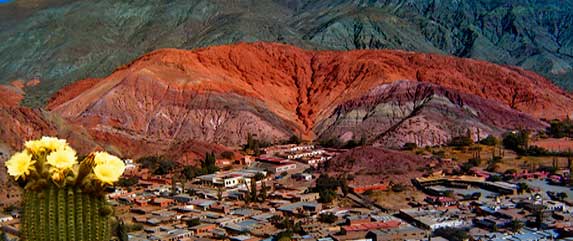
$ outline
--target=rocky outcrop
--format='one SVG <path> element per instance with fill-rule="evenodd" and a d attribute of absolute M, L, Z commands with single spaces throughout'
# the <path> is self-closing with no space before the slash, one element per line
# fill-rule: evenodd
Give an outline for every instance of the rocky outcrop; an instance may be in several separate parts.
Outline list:
<path fill-rule="evenodd" d="M 4 85 L 0 85 L 0 108 L 18 106 L 20 102 L 23 97 L 23 92 L 19 89 L 17 87 Z"/>
<path fill-rule="evenodd" d="M 561 118 L 573 111 L 571 96 L 536 74 L 514 67 L 506 67 L 480 61 L 430 54 L 386 50 L 330 51 L 309 51 L 286 45 L 267 43 L 255 43 L 213 47 L 191 51 L 169 49 L 159 50 L 143 56 L 95 83 L 72 85 L 56 96 L 49 105 L 50 109 L 75 124 L 83 126 L 97 139 L 126 139 L 130 142 L 173 143 L 197 140 L 225 145 L 237 146 L 244 142 L 248 133 L 256 134 L 261 139 L 272 141 L 284 140 L 295 133 L 309 139 L 334 133 L 338 137 L 348 130 L 351 121 L 365 129 L 375 126 L 370 139 L 385 145 L 399 138 L 409 142 L 417 134 L 416 127 L 430 132 L 423 137 L 442 143 L 460 129 L 475 128 L 488 133 L 499 133 L 505 130 L 523 127 L 535 129 L 543 127 L 538 118 Z"/>
<path fill-rule="evenodd" d="M 538 130 L 545 128 L 546 124 L 530 115 L 515 110 L 498 102 L 424 82 L 404 81 L 397 81 L 390 84 L 385 84 L 374 88 L 360 98 L 348 101 L 336 107 L 331 116 L 320 121 L 315 128 L 315 132 L 320 134 L 320 139 L 327 139 L 343 137 L 345 141 L 365 138 L 374 144 L 387 147 L 400 148 L 406 143 L 415 143 L 419 146 L 432 146 L 446 144 L 455 136 L 465 135 L 469 131 L 475 141 L 491 134 L 497 136 L 508 130 L 519 128 Z"/>

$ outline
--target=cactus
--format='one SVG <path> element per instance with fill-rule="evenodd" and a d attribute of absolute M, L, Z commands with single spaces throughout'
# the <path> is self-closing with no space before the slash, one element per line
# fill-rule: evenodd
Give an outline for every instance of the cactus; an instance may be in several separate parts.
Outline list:
<path fill-rule="evenodd" d="M 22 224 L 21 228 L 24 240 L 56 240 L 54 241 L 66 240 L 107 241 L 111 239 L 110 217 L 111 211 L 104 197 L 85 194 L 79 189 L 70 187 L 66 188 L 59 188 L 51 184 L 50 186 L 41 191 L 26 190 L 24 194 Z"/>
<path fill-rule="evenodd" d="M 23 240 L 48 240 L 52 241 L 81 240 L 107 241 L 111 239 L 110 217 L 114 210 L 106 203 L 104 187 L 111 186 L 117 182 L 125 169 L 125 163 L 119 158 L 104 152 L 95 152 L 90 154 L 78 163 L 75 150 L 65 140 L 52 137 L 42 137 L 41 139 L 26 141 L 24 150 L 13 155 L 5 164 L 9 174 L 13 177 L 16 182 L 24 188 L 23 211 L 21 233 Z"/>

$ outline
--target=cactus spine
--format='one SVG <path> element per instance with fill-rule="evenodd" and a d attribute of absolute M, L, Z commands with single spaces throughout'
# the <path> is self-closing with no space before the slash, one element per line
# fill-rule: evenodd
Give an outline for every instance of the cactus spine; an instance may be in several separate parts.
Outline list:
<path fill-rule="evenodd" d="M 56 241 L 65 240 L 107 241 L 111 239 L 111 229 L 109 226 L 109 213 L 102 212 L 102 209 L 108 205 L 103 197 L 95 197 L 82 192 L 81 190 L 72 188 L 59 188 L 51 185 L 47 188 L 40 191 L 36 191 L 26 190 L 23 202 L 22 234 L 25 234 L 24 240 L 52 240 Z"/>

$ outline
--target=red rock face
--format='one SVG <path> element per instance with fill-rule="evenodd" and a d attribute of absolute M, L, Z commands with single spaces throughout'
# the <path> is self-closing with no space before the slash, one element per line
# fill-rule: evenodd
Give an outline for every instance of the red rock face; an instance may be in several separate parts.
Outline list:
<path fill-rule="evenodd" d="M 331 117 L 338 107 L 350 101 L 361 98 L 374 88 L 400 80 L 420 81 L 444 87 L 450 92 L 470 96 L 461 99 L 474 103 L 486 103 L 499 119 L 486 121 L 490 127 L 496 127 L 498 131 L 517 127 L 524 123 L 502 120 L 505 112 L 526 113 L 524 120 L 560 118 L 573 111 L 571 96 L 536 74 L 513 67 L 506 67 L 480 61 L 429 54 L 421 54 L 401 51 L 367 50 L 342 52 L 332 51 L 308 51 L 286 45 L 266 43 L 255 43 L 213 47 L 192 51 L 169 49 L 159 50 L 143 56 L 99 81 L 87 80 L 71 85 L 55 96 L 48 107 L 74 123 L 84 126 L 97 138 L 127 140 L 137 142 L 161 143 L 166 141 L 170 143 L 197 140 L 235 146 L 244 142 L 248 133 L 259 134 L 261 139 L 272 141 L 285 139 L 294 134 L 300 134 L 309 139 L 320 135 L 320 123 Z M 438 119 L 425 117 L 424 123 L 429 123 Z M 541 125 L 536 122 L 531 125 L 538 129 Z M 487 110 L 480 115 L 488 115 Z"/>
<path fill-rule="evenodd" d="M 372 89 L 359 98 L 347 101 L 337 107 L 329 117 L 321 119 L 314 128 L 315 132 L 320 134 L 322 139 L 330 139 L 341 136 L 348 140 L 365 138 L 380 146 L 400 148 L 406 143 L 415 143 L 419 146 L 431 146 L 445 144 L 455 136 L 465 135 L 470 130 L 475 141 L 491 134 L 498 137 L 508 130 L 519 128 L 538 130 L 546 128 L 547 124 L 526 113 L 520 112 L 498 102 L 425 82 L 403 81 L 396 81 L 389 84 L 385 84 Z"/>
<path fill-rule="evenodd" d="M 20 101 L 23 97 L 23 92 L 15 87 L 11 86 L 0 85 L 0 108 L 7 107 L 11 107 L 18 106 Z"/>

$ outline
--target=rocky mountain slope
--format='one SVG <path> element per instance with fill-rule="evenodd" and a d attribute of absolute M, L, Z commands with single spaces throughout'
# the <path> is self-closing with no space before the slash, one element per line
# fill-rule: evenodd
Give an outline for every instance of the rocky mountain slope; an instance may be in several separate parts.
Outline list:
<path fill-rule="evenodd" d="M 264 41 L 281 42 L 312 49 L 378 49 L 387 48 L 446 54 L 487 60 L 495 63 L 517 65 L 546 76 L 562 87 L 573 90 L 573 26 L 573 5 L 572 1 L 530 0 L 499 1 L 417 0 L 397 1 L 331 0 L 275 0 L 271 1 L 229 0 L 120 1 L 18 0 L 0 7 L 0 83 L 7 83 L 17 79 L 42 78 L 41 85 L 28 91 L 23 103 L 40 107 L 43 102 L 60 88 L 76 80 L 94 77 L 99 78 L 107 76 L 119 65 L 128 63 L 134 58 L 159 48 L 176 48 L 185 49 L 246 41 Z"/>
<path fill-rule="evenodd" d="M 441 144 L 468 129 L 480 132 L 483 136 L 521 127 L 536 129 L 545 127 L 539 118 L 562 118 L 565 114 L 573 112 L 572 97 L 540 76 L 516 67 L 504 67 L 485 62 L 431 54 L 383 50 L 333 51 L 310 51 L 287 45 L 267 43 L 256 43 L 212 47 L 190 51 L 171 49 L 163 49 L 144 55 L 101 80 L 86 80 L 67 87 L 53 98 L 47 107 L 72 123 L 83 126 L 97 140 L 126 140 L 121 143 L 147 143 L 152 146 L 169 145 L 196 140 L 230 146 L 237 146 L 243 143 L 249 133 L 255 134 L 261 139 L 269 141 L 284 140 L 294 134 L 303 136 L 308 139 L 322 137 L 353 138 L 369 131 L 368 140 L 386 147 L 412 140 L 415 135 L 422 139 L 420 145 Z"/>

